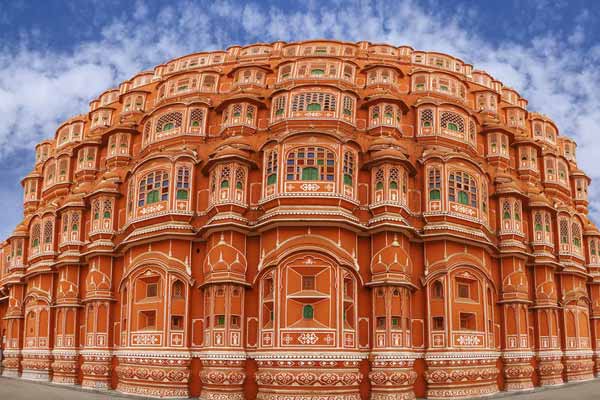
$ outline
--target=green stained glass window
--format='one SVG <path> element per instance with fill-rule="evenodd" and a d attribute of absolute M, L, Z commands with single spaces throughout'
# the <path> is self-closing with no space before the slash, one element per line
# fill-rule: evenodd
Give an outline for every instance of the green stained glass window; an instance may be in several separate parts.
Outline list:
<path fill-rule="evenodd" d="M 148 191 L 146 202 L 146 204 L 150 204 L 155 203 L 159 201 L 159 195 L 158 190 L 153 190 L 149 192 Z"/>
<path fill-rule="evenodd" d="M 309 167 L 307 167 L 302 169 L 302 175 L 301 180 L 318 180 L 318 172 L 317 168 Z"/>
<path fill-rule="evenodd" d="M 353 182 L 352 181 L 352 176 L 348 174 L 345 174 L 344 177 L 344 184 L 350 186 L 352 186 Z"/>
<path fill-rule="evenodd" d="M 188 192 L 187 190 L 179 189 L 176 194 L 177 201 L 178 200 L 187 200 L 188 198 Z"/>
<path fill-rule="evenodd" d="M 303 308 L 303 318 L 306 319 L 313 319 L 314 315 L 314 310 L 312 305 L 304 305 Z"/>

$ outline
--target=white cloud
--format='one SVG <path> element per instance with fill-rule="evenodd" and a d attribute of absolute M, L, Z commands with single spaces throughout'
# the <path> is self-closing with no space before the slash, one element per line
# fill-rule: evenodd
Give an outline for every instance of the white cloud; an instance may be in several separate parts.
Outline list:
<path fill-rule="evenodd" d="M 585 52 L 579 46 L 586 42 L 586 33 L 581 25 L 573 26 L 570 32 L 548 32 L 521 43 L 507 42 L 494 45 L 484 42 L 476 32 L 469 30 L 475 12 L 447 14 L 440 13 L 428 3 L 406 2 L 336 2 L 324 8 L 319 2 L 299 11 L 253 3 L 238 3 L 228 0 L 220 2 L 188 2 L 164 7 L 153 15 L 150 7 L 140 1 L 131 15 L 117 17 L 101 29 L 99 40 L 77 44 L 70 52 L 56 52 L 29 48 L 25 37 L 20 46 L 0 49 L 0 129 L 0 161 L 33 146 L 40 139 L 52 136 L 58 123 L 67 117 L 86 111 L 89 100 L 137 72 L 174 57 L 191 52 L 219 48 L 259 41 L 294 40 L 313 38 L 336 38 L 352 41 L 365 40 L 412 46 L 419 49 L 445 52 L 459 57 L 481 69 L 485 69 L 530 100 L 530 109 L 546 113 L 557 122 L 562 132 L 572 136 L 579 142 L 578 157 L 580 166 L 593 178 L 600 178 L 600 141 L 596 139 L 596 130 L 600 123 L 600 71 L 592 61 L 600 59 L 600 46 Z M 600 211 L 600 185 L 591 185 L 592 209 Z M 581 11 L 581 22 L 587 17 L 587 12 Z"/>

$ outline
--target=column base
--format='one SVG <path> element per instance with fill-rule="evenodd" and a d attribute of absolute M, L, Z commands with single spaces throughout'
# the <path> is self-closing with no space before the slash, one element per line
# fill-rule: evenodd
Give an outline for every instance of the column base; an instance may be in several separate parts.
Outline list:
<path fill-rule="evenodd" d="M 188 386 L 190 374 L 190 367 L 191 357 L 189 352 L 163 352 L 159 351 L 120 351 L 116 353 L 119 363 L 116 371 L 118 378 L 117 391 L 128 394 L 164 398 L 189 398 L 189 390 Z"/>
<path fill-rule="evenodd" d="M 83 389 L 103 390 L 107 390 L 111 388 L 111 384 L 112 354 L 109 350 L 82 350 L 80 353 L 84 359 L 81 368 L 83 377 L 81 385 Z"/>
<path fill-rule="evenodd" d="M 4 359 L 2 361 L 2 376 L 7 377 L 15 378 L 20 376 L 21 354 L 21 350 L 6 349 L 8 350 L 4 350 L 3 355 Z"/>
<path fill-rule="evenodd" d="M 76 385 L 79 368 L 77 350 L 54 350 L 52 353 L 55 361 L 51 364 L 52 372 L 52 383 L 66 385 Z"/>
<path fill-rule="evenodd" d="M 534 353 L 529 351 L 515 351 L 511 352 L 504 352 L 502 356 L 504 363 L 504 373 L 506 385 L 505 388 L 506 391 L 513 391 L 532 390 L 534 387 L 532 379 L 534 369 L 531 363 Z"/>
<path fill-rule="evenodd" d="M 594 370 L 593 351 L 566 351 L 563 360 L 565 367 L 565 373 L 567 382 L 589 380 L 594 378 Z"/>
<path fill-rule="evenodd" d="M 322 354 L 300 354 L 296 355 L 284 354 L 272 354 L 256 357 L 258 369 L 255 376 L 258 387 L 257 400 L 360 400 L 359 385 L 363 378 L 359 370 L 361 356 L 352 354 L 347 357 L 324 353 Z"/>
<path fill-rule="evenodd" d="M 537 368 L 541 386 L 548 386 L 564 384 L 562 373 L 565 366 L 562 363 L 562 351 L 558 350 L 550 351 L 541 351 L 537 353 L 537 359 L 538 363 Z"/>
<path fill-rule="evenodd" d="M 371 371 L 368 376 L 371 384 L 370 400 L 414 400 L 415 396 L 413 386 L 418 374 L 413 369 L 415 357 L 412 353 L 380 353 L 371 355 Z"/>
<path fill-rule="evenodd" d="M 243 385 L 246 378 L 245 365 L 246 356 L 245 353 L 231 353 L 233 354 L 204 352 L 196 355 L 201 359 L 202 365 L 202 369 L 200 372 L 200 378 L 203 385 L 201 393 L 199 397 L 200 400 L 245 400 Z"/>
<path fill-rule="evenodd" d="M 22 351 L 23 358 L 21 364 L 22 371 L 21 376 L 22 379 L 48 382 L 51 380 L 51 373 L 52 355 L 50 350 L 32 350 L 31 349 Z"/>
<path fill-rule="evenodd" d="M 465 350 L 464 352 L 458 352 L 430 353 L 426 355 L 427 370 L 424 375 L 428 385 L 427 394 L 427 399 L 454 399 L 474 397 L 494 394 L 499 391 L 496 380 L 499 372 L 495 365 L 500 354 L 495 352 L 479 353 Z"/>

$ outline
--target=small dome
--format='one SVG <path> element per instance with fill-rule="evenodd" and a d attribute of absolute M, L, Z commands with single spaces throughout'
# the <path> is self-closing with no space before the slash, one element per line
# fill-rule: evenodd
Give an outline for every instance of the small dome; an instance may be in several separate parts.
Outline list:
<path fill-rule="evenodd" d="M 224 241 L 222 236 L 221 240 L 213 247 L 208 252 L 205 260 L 204 269 L 204 273 L 228 273 L 245 275 L 247 264 L 244 254 L 238 249 Z"/>
<path fill-rule="evenodd" d="M 381 274 L 397 273 L 406 274 L 410 272 L 409 261 L 408 255 L 400 245 L 398 241 L 396 239 L 389 245 L 385 247 L 375 254 L 372 260 L 371 267 L 372 275 Z"/>

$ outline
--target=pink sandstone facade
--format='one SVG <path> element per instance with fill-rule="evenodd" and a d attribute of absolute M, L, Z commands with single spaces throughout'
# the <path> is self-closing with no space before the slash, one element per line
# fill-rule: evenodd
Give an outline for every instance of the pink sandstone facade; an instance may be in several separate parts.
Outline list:
<path fill-rule="evenodd" d="M 576 166 L 575 145 L 547 116 L 527 110 L 527 100 L 494 78 L 449 55 L 367 42 L 312 41 L 296 43 L 275 42 L 184 56 L 138 74 L 90 102 L 89 113 L 71 118 L 59 126 L 53 139 L 37 144 L 35 167 L 24 179 L 24 219 L 0 246 L 0 328 L 3 354 L 2 375 L 139 395 L 169 398 L 292 400 L 357 400 L 454 399 L 590 379 L 600 373 L 600 233 L 587 217 L 589 177 Z"/>

